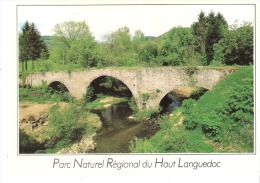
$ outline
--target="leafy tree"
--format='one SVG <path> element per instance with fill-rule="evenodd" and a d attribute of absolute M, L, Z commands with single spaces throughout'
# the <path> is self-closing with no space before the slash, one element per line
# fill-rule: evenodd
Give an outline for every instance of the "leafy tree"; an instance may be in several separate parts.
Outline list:
<path fill-rule="evenodd" d="M 139 57 L 141 60 L 142 61 L 148 63 L 152 62 L 154 58 L 155 59 L 158 55 L 158 46 L 155 41 L 151 40 L 148 41 L 143 44 L 142 45 L 140 49 Z"/>
<path fill-rule="evenodd" d="M 82 65 L 84 67 L 91 67 L 96 65 L 94 62 L 95 58 L 94 51 L 96 44 L 87 24 L 85 21 L 78 22 L 72 21 L 67 21 L 60 24 L 55 25 L 54 30 L 53 43 L 52 50 L 52 59 L 56 61 L 62 61 L 63 64 L 70 63 L 74 63 Z"/>
<path fill-rule="evenodd" d="M 247 24 L 241 27 L 236 26 L 232 26 L 233 28 L 225 34 L 224 38 L 219 41 L 219 43 L 214 45 L 214 60 L 218 61 L 224 64 L 231 65 L 235 64 L 242 65 L 248 65 L 253 64 L 253 27 L 249 24 Z"/>
<path fill-rule="evenodd" d="M 175 65 L 173 66 L 180 65 L 190 65 L 190 64 L 194 65 L 196 61 L 194 60 L 198 60 L 195 56 L 194 41 L 194 37 L 190 28 L 175 27 L 168 32 L 160 49 L 159 50 L 159 54 L 163 60 L 163 64 L 166 65 Z"/>
<path fill-rule="evenodd" d="M 116 31 L 105 35 L 104 38 L 106 42 L 107 46 L 109 52 L 108 52 L 110 59 L 110 61 L 109 61 L 112 65 L 121 66 L 127 65 L 127 62 L 134 59 L 134 52 L 132 47 L 130 30 L 129 29 L 128 27 L 121 27 Z"/>
<path fill-rule="evenodd" d="M 134 33 L 134 35 L 132 39 L 132 43 L 135 54 L 135 60 L 136 58 L 139 62 L 140 60 L 140 58 L 139 57 L 141 45 L 144 43 L 145 39 L 144 33 L 140 30 L 136 30 Z"/>
<path fill-rule="evenodd" d="M 39 31 L 37 29 L 35 24 L 34 23 L 30 23 L 27 21 L 26 21 L 22 28 L 20 33 L 19 34 L 19 59 L 22 63 L 22 70 L 24 70 L 24 61 L 25 63 L 25 70 L 27 70 L 27 62 L 28 60 L 32 60 L 33 61 L 40 58 L 44 59 L 48 59 L 49 55 L 49 52 L 46 46 L 42 40 L 41 41 L 41 36 Z M 33 68 L 34 66 L 34 62 L 33 63 Z"/>

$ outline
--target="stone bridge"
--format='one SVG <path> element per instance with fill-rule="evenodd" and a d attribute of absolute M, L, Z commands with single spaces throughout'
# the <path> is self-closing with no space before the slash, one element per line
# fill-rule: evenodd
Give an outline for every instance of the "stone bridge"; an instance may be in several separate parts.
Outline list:
<path fill-rule="evenodd" d="M 49 85 L 54 82 L 58 81 L 66 86 L 71 96 L 75 97 L 77 99 L 81 99 L 86 92 L 87 87 L 91 84 L 92 81 L 102 76 L 108 76 L 113 77 L 123 82 L 128 87 L 136 101 L 139 109 L 145 108 L 146 109 L 157 109 L 162 98 L 174 89 L 189 85 L 193 85 L 211 90 L 216 83 L 234 71 L 234 69 L 224 68 L 219 69 L 200 67 L 191 69 L 189 68 L 183 68 L 166 67 L 162 68 L 144 68 L 136 69 L 132 68 L 126 69 L 119 68 L 101 69 L 69 72 L 53 72 L 37 73 L 31 74 L 26 77 L 25 83 L 34 86 L 40 86 L 44 80 Z M 150 96 L 145 102 L 142 98 L 143 94 Z"/>

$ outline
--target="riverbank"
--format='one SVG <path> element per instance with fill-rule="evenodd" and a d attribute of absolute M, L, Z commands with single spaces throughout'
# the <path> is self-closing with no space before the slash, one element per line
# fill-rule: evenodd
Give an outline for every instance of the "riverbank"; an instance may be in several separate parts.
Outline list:
<path fill-rule="evenodd" d="M 99 95 L 98 98 L 93 101 L 86 104 L 86 108 L 90 110 L 99 110 L 107 108 L 115 104 L 117 104 L 122 102 L 126 102 L 130 99 L 128 99 L 124 97 L 118 98 L 120 97 L 109 96 L 103 95 Z"/>
<path fill-rule="evenodd" d="M 246 67 L 228 76 L 221 81 L 211 90 L 207 92 L 197 100 L 192 99 L 184 100 L 181 107 L 177 108 L 170 116 L 162 116 L 157 122 L 161 129 L 150 139 L 138 139 L 132 142 L 131 147 L 131 152 L 136 153 L 220 153 L 250 153 L 254 152 L 254 92 L 253 67 Z M 182 122 L 180 124 L 180 118 L 183 118 Z"/>
<path fill-rule="evenodd" d="M 75 110 L 70 104 L 64 102 L 48 103 L 41 104 L 33 102 L 19 102 L 19 143 L 20 147 L 19 149 L 20 153 L 63 153 L 61 154 L 70 153 L 74 154 L 77 153 L 84 153 L 92 150 L 95 146 L 93 139 L 96 130 L 100 129 L 102 127 L 102 123 L 97 115 L 89 112 L 83 112 L 78 119 L 74 116 L 66 121 L 66 116 L 70 116 L 70 112 L 76 112 L 79 110 Z M 63 137 L 63 133 L 67 130 L 69 130 L 67 134 L 71 135 Z M 52 108 L 57 108 L 56 114 L 50 111 L 54 109 Z M 63 115 L 65 117 L 63 120 Z M 53 121 L 54 119 L 56 123 Z"/>

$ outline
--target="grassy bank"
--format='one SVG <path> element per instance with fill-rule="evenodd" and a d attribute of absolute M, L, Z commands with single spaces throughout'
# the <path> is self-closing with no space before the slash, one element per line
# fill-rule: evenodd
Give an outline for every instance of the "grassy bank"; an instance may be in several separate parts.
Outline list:
<path fill-rule="evenodd" d="M 221 81 L 210 91 L 206 92 L 198 101 L 191 99 L 184 101 L 181 107 L 173 113 L 173 117 L 163 117 L 158 121 L 158 125 L 162 128 L 159 132 L 149 140 L 141 139 L 132 142 L 131 149 L 132 152 L 170 152 L 174 153 L 221 152 L 254 152 L 254 113 L 253 80 L 253 67 L 246 67 L 237 71 Z"/>
<path fill-rule="evenodd" d="M 121 98 L 109 96 L 101 94 L 99 94 L 95 100 L 91 102 L 87 102 L 86 104 L 86 108 L 90 110 L 92 109 L 96 109 L 97 110 L 106 108 L 114 104 L 120 103 L 123 102 L 127 102 L 128 100 L 127 98 L 123 97 Z"/>

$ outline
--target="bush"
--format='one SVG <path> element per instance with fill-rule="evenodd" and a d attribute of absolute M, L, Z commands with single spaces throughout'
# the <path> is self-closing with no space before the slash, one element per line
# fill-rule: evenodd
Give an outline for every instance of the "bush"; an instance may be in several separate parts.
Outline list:
<path fill-rule="evenodd" d="M 195 104 L 195 100 L 193 99 L 187 99 L 183 101 L 182 104 L 184 119 L 183 125 L 184 124 L 186 128 L 187 129 L 192 130 L 196 128 L 199 122 L 196 120 L 196 116 L 197 116 L 195 112 L 194 111 L 195 106 L 196 108 Z"/>
<path fill-rule="evenodd" d="M 86 102 L 90 102 L 94 100 L 95 99 L 94 96 L 95 98 L 94 89 L 92 86 L 88 86 L 87 89 L 85 97 L 84 97 Z"/>
<path fill-rule="evenodd" d="M 70 106 L 62 111 L 59 110 L 59 106 L 56 105 L 51 108 L 50 112 L 50 116 L 49 125 L 53 127 L 53 131 L 49 132 L 53 143 L 51 146 L 53 148 L 60 149 L 65 146 L 67 146 L 76 141 L 80 141 L 83 135 L 85 134 L 89 134 L 93 133 L 93 128 L 89 123 L 87 119 L 89 114 L 88 112 L 84 110 L 79 106 L 75 104 L 71 104 Z"/>
<path fill-rule="evenodd" d="M 134 97 L 131 97 L 130 102 L 129 100 L 128 104 L 135 115 L 138 111 L 138 108 Z"/>

